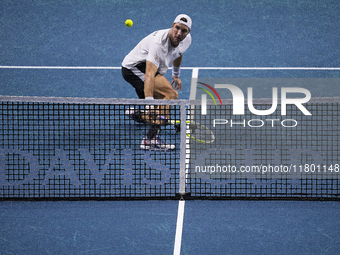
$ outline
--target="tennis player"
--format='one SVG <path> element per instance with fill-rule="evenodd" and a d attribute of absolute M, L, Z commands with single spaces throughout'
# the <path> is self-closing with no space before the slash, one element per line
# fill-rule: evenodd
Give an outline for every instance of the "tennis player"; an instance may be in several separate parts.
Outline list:
<path fill-rule="evenodd" d="M 124 59 L 122 63 L 122 74 L 125 80 L 131 84 L 135 89 L 137 94 L 140 99 L 178 99 L 178 90 L 182 90 L 182 83 L 180 77 L 180 68 L 184 52 L 188 49 L 191 44 L 191 37 L 190 33 L 192 24 L 192 20 L 188 15 L 180 14 L 175 19 L 171 28 L 156 31 L 147 36 L 138 43 L 135 47 Z M 146 149 L 158 148 L 163 149 L 174 149 L 175 145 L 167 144 L 159 138 L 159 133 L 161 126 L 160 121 L 156 121 L 151 126 L 149 131 L 142 141 L 141 148 Z M 172 72 L 172 82 L 169 81 L 163 76 L 171 63 L 173 67 Z M 170 107 L 165 107 L 164 112 L 155 118 L 164 120 L 164 116 L 168 116 Z"/>

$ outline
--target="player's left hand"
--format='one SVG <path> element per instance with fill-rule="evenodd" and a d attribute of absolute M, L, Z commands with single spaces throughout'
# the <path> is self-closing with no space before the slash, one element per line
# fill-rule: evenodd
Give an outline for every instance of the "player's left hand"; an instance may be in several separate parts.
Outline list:
<path fill-rule="evenodd" d="M 180 78 L 178 77 L 176 77 L 172 76 L 172 80 L 173 79 L 171 83 L 172 86 L 176 89 L 180 91 L 181 91 L 182 87 L 182 82 Z"/>

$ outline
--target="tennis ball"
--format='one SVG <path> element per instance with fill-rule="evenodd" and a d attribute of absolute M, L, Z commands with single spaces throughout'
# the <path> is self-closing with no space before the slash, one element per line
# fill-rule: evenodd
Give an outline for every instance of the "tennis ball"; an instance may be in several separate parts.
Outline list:
<path fill-rule="evenodd" d="M 131 27 L 133 25 L 133 21 L 131 19 L 127 19 L 125 22 L 125 24 L 127 27 Z"/>

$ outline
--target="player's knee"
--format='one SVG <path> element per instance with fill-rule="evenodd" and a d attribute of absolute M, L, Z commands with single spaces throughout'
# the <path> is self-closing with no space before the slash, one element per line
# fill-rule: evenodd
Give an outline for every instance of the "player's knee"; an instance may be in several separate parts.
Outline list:
<path fill-rule="evenodd" d="M 171 89 L 173 90 L 170 90 L 166 93 L 164 95 L 164 99 L 171 100 L 179 99 L 178 98 L 179 94 L 178 93 L 175 89 Z"/>
<path fill-rule="evenodd" d="M 175 90 L 174 90 L 171 92 L 170 99 L 178 99 L 179 95 L 179 93 Z"/>

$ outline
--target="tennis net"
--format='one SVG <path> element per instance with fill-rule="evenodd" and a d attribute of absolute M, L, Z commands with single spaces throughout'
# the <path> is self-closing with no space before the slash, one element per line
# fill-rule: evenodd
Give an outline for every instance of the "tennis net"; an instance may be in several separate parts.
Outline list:
<path fill-rule="evenodd" d="M 246 106 L 244 115 L 233 115 L 233 108 L 232 101 L 224 101 L 222 105 L 215 105 L 212 101 L 207 107 L 208 115 L 202 115 L 202 108 L 198 101 L 190 112 L 191 118 L 200 123 L 204 123 L 209 128 L 214 131 L 215 143 L 196 143 L 190 140 L 190 163 L 187 168 L 187 190 L 192 198 L 265 199 L 339 199 L 340 195 L 340 155 L 339 151 L 340 123 L 340 98 L 314 98 L 304 105 L 312 115 L 306 116 L 294 105 L 286 105 L 286 116 L 281 115 L 283 105 L 279 104 L 275 112 L 266 116 L 255 116 Z M 253 100 L 254 109 L 264 111 L 270 109 L 272 105 L 271 100 L 264 99 Z"/>
<path fill-rule="evenodd" d="M 231 100 L 223 100 L 223 105 L 216 105 L 211 101 L 207 101 L 207 115 L 202 115 L 202 102 L 198 100 L 154 100 L 66 98 L 22 97 L 0 96 L 0 199 L 7 199 L 157 199 L 177 199 L 183 196 L 188 199 L 296 199 L 339 200 L 340 189 L 339 154 L 339 98 L 314 98 L 305 105 L 312 115 L 307 117 L 293 105 L 287 106 L 287 119 L 282 119 L 280 103 L 275 112 L 264 118 L 257 118 L 246 108 L 245 114 L 241 116 L 233 115 L 233 106 Z M 146 111 L 150 103 L 160 105 L 172 105 L 170 119 L 176 120 L 177 127 L 170 125 L 163 125 L 158 136 L 167 143 L 175 145 L 174 149 L 158 149 L 146 150 L 141 148 L 141 143 L 151 125 L 137 122 L 128 114 L 131 110 Z M 207 141 L 203 139 L 194 139 L 197 125 L 201 125 L 213 133 L 214 139 Z M 255 100 L 256 109 L 263 110 L 270 108 L 271 104 L 268 100 Z"/>
<path fill-rule="evenodd" d="M 145 100 L 62 98 L 17 97 L 1 97 L 0 110 L 1 115 L 0 120 L 0 198 L 63 199 L 89 199 L 93 198 L 132 199 L 175 198 L 179 192 L 180 148 L 180 134 L 173 127 L 165 126 L 161 129 L 159 136 L 164 142 L 174 145 L 175 149 L 167 150 L 154 147 L 151 151 L 141 147 L 142 141 L 148 132 L 149 126 L 131 118 L 132 110 L 142 112 L 146 110 Z M 180 105 L 173 105 L 171 112 L 171 117 L 180 119 Z M 165 102 L 170 105 L 175 102 Z"/>

